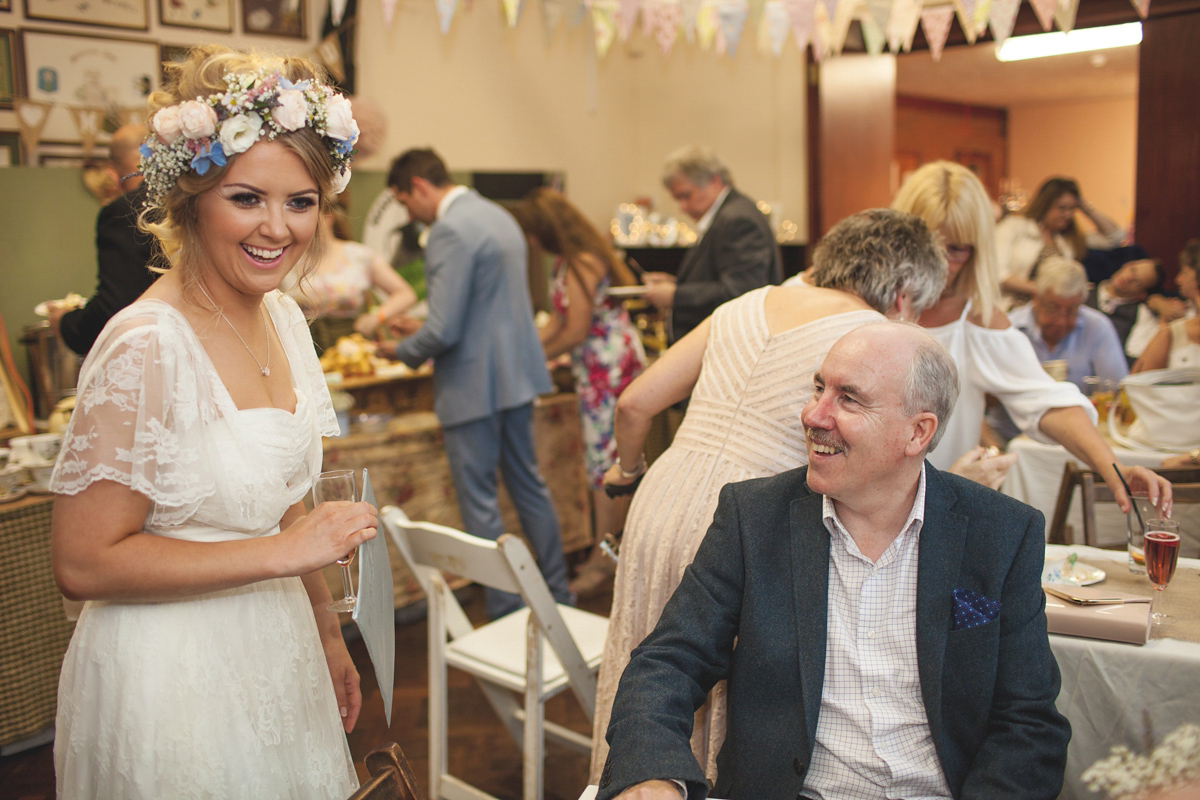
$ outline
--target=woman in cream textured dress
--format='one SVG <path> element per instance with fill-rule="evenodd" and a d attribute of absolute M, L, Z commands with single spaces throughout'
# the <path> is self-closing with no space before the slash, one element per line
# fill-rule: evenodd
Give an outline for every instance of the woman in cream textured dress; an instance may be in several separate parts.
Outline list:
<path fill-rule="evenodd" d="M 618 682 L 632 651 L 653 628 L 711 522 L 720 489 L 727 483 L 774 474 L 806 464 L 805 438 L 799 415 L 813 389 L 813 374 L 834 342 L 849 331 L 887 316 L 913 318 L 939 296 L 947 267 L 939 247 L 918 217 L 874 209 L 851 216 L 834 227 L 816 248 L 810 287 L 762 287 L 727 303 L 671 348 L 625 390 L 618 403 L 616 431 L 619 459 L 606 478 L 609 485 L 629 485 L 642 477 L 633 500 L 622 539 L 608 636 L 599 678 L 593 739 L 592 782 L 598 781 L 609 748 L 604 738 Z M 725 730 L 725 686 L 721 682 L 697 714 L 691 743 L 697 759 L 712 780 Z M 642 450 L 651 417 L 690 394 L 687 413 L 668 450 L 647 470 Z"/>
<path fill-rule="evenodd" d="M 322 84 L 315 67 L 302 59 L 260 58 L 209 46 L 172 68 L 173 80 L 151 98 L 153 134 L 141 150 L 148 195 L 166 214 L 155 230 L 172 266 L 141 298 L 110 320 L 83 366 L 77 402 L 50 485 L 57 494 L 52 534 L 55 576 L 65 596 L 86 601 L 61 670 L 54 756 L 59 799 L 163 800 L 170 798 L 342 800 L 358 785 L 346 738 L 362 706 L 358 674 L 347 652 L 320 570 L 376 534 L 376 513 L 368 503 L 323 503 L 306 516 L 302 502 L 322 464 L 321 436 L 338 433 L 331 405 L 304 318 L 295 303 L 275 290 L 285 275 L 314 257 L 318 213 L 345 184 L 356 131 L 347 100 Z"/>

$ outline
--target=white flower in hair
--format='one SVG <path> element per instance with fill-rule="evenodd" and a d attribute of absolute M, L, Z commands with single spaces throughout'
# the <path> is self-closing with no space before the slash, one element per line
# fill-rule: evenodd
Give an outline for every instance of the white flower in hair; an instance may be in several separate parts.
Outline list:
<path fill-rule="evenodd" d="M 342 95 L 336 95 L 326 104 L 326 135 L 339 140 L 348 141 L 352 143 L 357 140 L 359 133 L 359 128 L 353 117 L 351 103 Z"/>
<path fill-rule="evenodd" d="M 284 89 L 279 92 L 278 101 L 279 105 L 271 110 L 271 116 L 278 125 L 285 130 L 290 131 L 304 127 L 307 121 L 308 113 L 308 104 L 304 96 L 304 92 L 296 89 Z"/>
<path fill-rule="evenodd" d="M 218 121 L 217 114 L 209 104 L 195 100 L 189 100 L 182 103 L 179 107 L 179 125 L 183 136 L 189 139 L 200 139 L 210 137 L 214 135 Z"/>
<path fill-rule="evenodd" d="M 160 109 L 153 117 L 151 124 L 155 133 L 162 142 L 169 145 L 175 142 L 182 134 L 180 123 L 180 106 L 171 106 Z"/>
<path fill-rule="evenodd" d="M 351 169 L 347 166 L 341 174 L 335 172 L 332 184 L 332 189 L 334 194 L 340 194 L 345 191 L 351 177 Z"/>
<path fill-rule="evenodd" d="M 220 133 L 220 141 L 226 157 L 241 153 L 257 142 L 263 123 L 262 117 L 253 111 L 230 118 L 221 124 Z"/>

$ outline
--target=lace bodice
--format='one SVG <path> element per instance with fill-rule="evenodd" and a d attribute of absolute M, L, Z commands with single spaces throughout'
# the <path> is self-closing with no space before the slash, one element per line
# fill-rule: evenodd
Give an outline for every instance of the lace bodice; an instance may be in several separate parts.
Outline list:
<path fill-rule="evenodd" d="M 263 298 L 291 366 L 296 405 L 294 413 L 275 408 L 237 409 L 196 334 L 181 313 L 163 301 L 142 299 L 115 315 L 82 367 L 76 404 L 51 481 L 52 491 L 74 495 L 101 479 L 120 482 L 147 496 L 153 503 L 146 529 L 177 538 L 212 540 L 272 532 L 287 508 L 304 497 L 321 465 L 321 435 L 336 435 L 338 430 L 328 392 L 299 308 L 291 299 L 274 292 Z"/>

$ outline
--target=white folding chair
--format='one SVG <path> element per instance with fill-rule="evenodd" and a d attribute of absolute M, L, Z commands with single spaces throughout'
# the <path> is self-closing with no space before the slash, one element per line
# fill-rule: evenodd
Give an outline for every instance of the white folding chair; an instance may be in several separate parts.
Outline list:
<path fill-rule="evenodd" d="M 594 715 L 596 685 L 609 619 L 555 602 L 525 542 L 507 533 L 494 542 L 437 524 L 410 521 L 399 508 L 385 507 L 381 514 L 384 527 L 421 586 L 428 601 L 429 658 L 430 800 L 497 800 L 492 796 L 449 774 L 447 751 L 447 666 L 453 666 L 473 675 L 523 751 L 523 800 L 541 800 L 543 795 L 544 747 L 546 738 L 590 755 L 591 738 L 544 719 L 544 702 L 569 686 L 591 721 Z M 475 630 L 442 575 L 444 571 L 496 589 L 520 594 L 527 607 Z M 517 703 L 514 692 L 524 695 L 523 706 Z M 543 653 L 543 642 L 548 642 L 550 650 Z"/>

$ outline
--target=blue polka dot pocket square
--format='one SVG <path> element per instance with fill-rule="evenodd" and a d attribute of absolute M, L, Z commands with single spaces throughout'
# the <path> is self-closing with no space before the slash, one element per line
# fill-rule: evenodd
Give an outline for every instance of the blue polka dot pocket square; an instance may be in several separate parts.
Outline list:
<path fill-rule="evenodd" d="M 952 630 L 968 629 L 987 624 L 998 617 L 1001 609 L 1001 602 L 990 598 L 968 589 L 958 588 L 953 590 L 953 600 L 954 610 Z"/>

